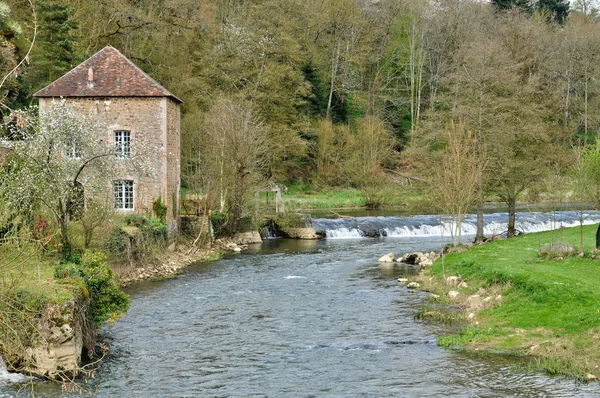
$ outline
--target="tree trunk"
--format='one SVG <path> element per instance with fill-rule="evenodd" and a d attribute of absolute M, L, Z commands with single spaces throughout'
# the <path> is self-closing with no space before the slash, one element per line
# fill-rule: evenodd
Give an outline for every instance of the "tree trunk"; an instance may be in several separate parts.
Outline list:
<path fill-rule="evenodd" d="M 339 64 L 340 48 L 340 43 L 339 40 L 336 44 L 335 54 L 332 60 L 331 77 L 330 88 L 327 107 L 326 112 L 326 118 L 329 118 L 331 110 L 332 104 L 332 100 L 334 89 L 335 76 L 336 76 Z"/>
<path fill-rule="evenodd" d="M 484 226 L 483 211 L 483 207 L 482 190 L 480 190 L 480 197 L 477 204 L 477 209 L 476 236 L 474 242 L 476 244 L 483 243 L 485 238 L 484 237 Z"/>
<path fill-rule="evenodd" d="M 63 204 L 63 200 L 59 197 L 58 210 L 58 218 L 57 216 L 61 238 L 61 245 L 62 243 L 61 253 L 63 258 L 66 259 L 70 257 L 72 253 L 72 248 L 68 232 L 68 221 L 69 215 L 67 205 Z M 68 204 L 68 198 L 67 201 Z"/>
<path fill-rule="evenodd" d="M 516 199 L 513 188 L 511 190 L 508 197 L 508 224 L 507 237 L 514 237 L 516 234 L 515 224 L 516 220 Z"/>
<path fill-rule="evenodd" d="M 478 191 L 477 212 L 477 222 L 476 235 L 474 243 L 483 243 L 484 239 L 484 231 L 483 208 L 484 199 L 483 184 L 483 132 L 482 133 L 483 125 L 483 110 L 484 90 L 480 87 L 479 98 L 478 123 L 477 146 L 477 150 L 479 155 L 478 166 L 477 186 Z"/>

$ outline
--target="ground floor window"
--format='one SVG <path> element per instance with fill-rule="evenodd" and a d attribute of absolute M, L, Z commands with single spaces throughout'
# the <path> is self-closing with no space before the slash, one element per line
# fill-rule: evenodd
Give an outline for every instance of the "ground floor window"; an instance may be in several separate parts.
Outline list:
<path fill-rule="evenodd" d="M 113 182 L 114 209 L 134 209 L 133 200 L 133 180 L 117 180 Z"/>

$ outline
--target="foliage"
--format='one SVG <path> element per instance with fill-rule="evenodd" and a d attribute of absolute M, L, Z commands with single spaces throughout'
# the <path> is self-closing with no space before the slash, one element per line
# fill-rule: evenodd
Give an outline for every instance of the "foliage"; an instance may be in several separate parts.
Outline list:
<path fill-rule="evenodd" d="M 85 204 L 85 208 L 81 215 L 77 220 L 82 227 L 84 236 L 84 247 L 87 249 L 90 245 L 94 236 L 95 231 L 107 223 L 115 214 L 113 206 L 112 198 L 107 197 L 103 198 L 98 197 L 96 198 L 88 198 Z"/>
<path fill-rule="evenodd" d="M 162 223 L 166 223 L 167 208 L 165 204 L 163 203 L 162 198 L 163 197 L 160 197 L 154 201 L 152 205 L 153 212 L 156 218 L 162 222 Z"/>
<path fill-rule="evenodd" d="M 81 293 L 83 297 L 89 298 L 90 302 L 87 316 L 96 326 L 100 326 L 107 321 L 116 319 L 128 310 L 130 304 L 129 297 L 123 292 L 119 288 L 117 277 L 113 272 L 106 260 L 106 256 L 99 252 L 86 251 L 79 263 L 64 263 L 56 267 L 55 272 L 55 278 L 60 281 L 71 284 L 76 284 L 78 279 L 82 282 L 81 289 Z"/>
<path fill-rule="evenodd" d="M 448 214 L 452 217 L 453 223 L 450 232 L 454 244 L 462 244 L 461 229 L 462 222 L 469 209 L 477 201 L 476 189 L 480 170 L 479 165 L 486 162 L 484 153 L 478 153 L 477 140 L 471 131 L 466 130 L 462 124 L 451 123 L 447 129 L 447 144 L 441 156 L 440 163 L 435 169 L 430 181 L 435 204 L 443 214 Z"/>
<path fill-rule="evenodd" d="M 125 262 L 138 261 L 164 247 L 168 239 L 168 234 L 167 225 L 160 220 L 150 219 L 138 214 L 129 214 L 121 219 L 122 224 L 114 227 L 105 243 L 105 247 L 112 259 L 116 262 Z"/>
<path fill-rule="evenodd" d="M 205 129 L 203 136 L 195 137 L 202 143 L 201 147 L 203 158 L 202 166 L 194 172 L 202 175 L 200 180 L 205 189 L 218 193 L 219 210 L 230 218 L 226 224 L 232 235 L 240 230 L 240 220 L 253 215 L 254 201 L 254 192 L 260 185 L 261 173 L 264 169 L 268 153 L 265 128 L 257 120 L 253 103 L 240 103 L 227 98 L 220 98 L 210 109 L 204 125 Z"/>
<path fill-rule="evenodd" d="M 32 54 L 32 61 L 38 67 L 30 69 L 26 77 L 26 84 L 30 86 L 30 91 L 34 92 L 46 86 L 76 66 L 79 61 L 76 50 L 76 43 L 79 38 L 77 34 L 79 23 L 74 17 L 75 10 L 73 6 L 67 2 L 46 1 L 38 0 L 36 2 L 39 19 L 39 28 L 40 34 L 37 39 L 37 43 Z"/>
<path fill-rule="evenodd" d="M 215 207 L 238 220 L 251 213 L 252 195 L 262 180 L 283 183 L 295 180 L 310 182 L 314 187 L 359 188 L 369 197 L 378 190 L 361 184 L 392 170 L 415 175 L 414 163 L 431 163 L 430 152 L 439 150 L 445 139 L 438 134 L 450 120 L 462 120 L 466 128 L 488 143 L 489 162 L 478 183 L 478 201 L 494 192 L 512 209 L 519 198 L 558 163 L 551 158 L 568 150 L 570 137 L 577 135 L 593 143 L 598 128 L 600 30 L 590 1 L 577 1 L 578 12 L 568 13 L 567 1 L 551 0 L 528 2 L 517 0 L 438 2 L 382 0 L 374 2 L 335 0 L 190 1 L 186 0 L 89 2 L 82 0 L 40 3 L 40 46 L 18 79 L 27 80 L 17 91 L 24 104 L 30 102 L 31 88 L 47 84 L 51 63 L 58 73 L 108 44 L 116 46 L 146 72 L 184 100 L 182 119 L 182 181 L 186 187 L 211 195 Z M 223 177 L 235 174 L 237 160 L 218 149 L 227 147 L 214 136 L 225 115 L 245 115 L 250 108 L 251 126 L 260 126 L 262 139 L 244 149 L 259 149 L 258 165 L 238 183 Z M 15 41 L 19 55 L 24 53 L 26 39 L 31 39 L 30 14 L 24 2 L 11 1 L 12 17 L 24 26 L 24 40 Z M 398 164 L 399 152 L 424 155 Z M 239 112 L 224 112 L 232 104 L 245 109 Z M 369 162 L 366 157 L 378 153 L 379 162 Z M 54 59 L 49 55 L 48 46 L 55 46 Z M 381 145 L 372 140 L 376 137 L 386 140 Z"/>
<path fill-rule="evenodd" d="M 53 104 L 50 108 L 40 112 L 38 117 L 34 109 L 17 114 L 25 121 L 20 125 L 13 126 L 15 133 L 23 137 L 22 141 L 15 141 L 13 147 L 14 153 L 9 161 L 8 172 L 0 174 L 0 197 L 4 202 L 7 210 L 16 214 L 31 215 L 43 209 L 51 213 L 61 235 L 63 255 L 68 256 L 72 249 L 68 231 L 74 208 L 78 206 L 82 194 L 81 187 L 84 186 L 90 192 L 105 192 L 107 181 L 114 171 L 114 161 L 113 148 L 97 138 L 99 132 L 105 131 L 103 127 L 89 117 L 75 113 L 64 100 Z"/>

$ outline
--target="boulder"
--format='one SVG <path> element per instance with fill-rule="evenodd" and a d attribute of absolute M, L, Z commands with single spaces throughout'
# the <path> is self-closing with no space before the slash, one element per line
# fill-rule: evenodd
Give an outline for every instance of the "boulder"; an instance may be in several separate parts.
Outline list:
<path fill-rule="evenodd" d="M 577 248 L 573 245 L 569 243 L 565 242 L 556 242 L 544 246 L 539 250 L 538 254 L 543 257 L 554 258 L 564 258 L 573 256 L 577 254 Z"/>
<path fill-rule="evenodd" d="M 259 243 L 262 243 L 262 239 L 259 232 L 257 231 L 250 231 L 248 232 L 240 233 L 236 234 L 233 238 L 234 242 L 240 245 Z"/>
<path fill-rule="evenodd" d="M 598 380 L 598 377 L 596 375 L 589 373 L 586 376 L 586 381 L 589 382 L 593 382 Z"/>
<path fill-rule="evenodd" d="M 465 304 L 471 312 L 472 311 L 477 311 L 483 309 L 484 306 L 483 301 L 480 295 L 471 295 L 466 299 Z"/>
<path fill-rule="evenodd" d="M 423 260 L 424 260 L 424 256 L 423 253 L 419 252 L 414 252 L 412 253 L 408 253 L 401 257 L 402 262 L 413 265 L 420 265 Z"/>
<path fill-rule="evenodd" d="M 404 278 L 398 278 L 398 282 L 401 283 L 408 283 L 408 279 Z"/>
<path fill-rule="evenodd" d="M 393 253 L 389 253 L 379 258 L 378 262 L 389 263 L 393 262 L 394 260 L 394 255 Z"/>
<path fill-rule="evenodd" d="M 293 228 L 281 229 L 281 233 L 286 237 L 293 239 L 313 240 L 322 238 L 315 231 L 312 227 L 307 227 L 303 228 Z"/>
<path fill-rule="evenodd" d="M 450 276 L 446 278 L 446 284 L 452 286 L 456 286 L 460 284 L 461 280 L 462 279 L 458 276 Z"/>
<path fill-rule="evenodd" d="M 423 261 L 419 264 L 423 267 L 427 267 L 433 265 L 433 261 L 429 259 L 427 259 Z"/>
<path fill-rule="evenodd" d="M 411 282 L 407 284 L 407 288 L 411 289 L 415 289 L 420 288 L 420 284 L 416 282 Z"/>
<path fill-rule="evenodd" d="M 447 297 L 451 299 L 455 299 L 459 297 L 460 295 L 461 294 L 457 291 L 450 291 L 447 293 Z"/>
<path fill-rule="evenodd" d="M 437 258 L 437 254 L 434 252 L 429 253 L 415 252 L 410 252 L 405 254 L 396 261 L 400 263 L 405 263 L 411 265 L 418 265 L 424 267 L 431 266 Z"/>

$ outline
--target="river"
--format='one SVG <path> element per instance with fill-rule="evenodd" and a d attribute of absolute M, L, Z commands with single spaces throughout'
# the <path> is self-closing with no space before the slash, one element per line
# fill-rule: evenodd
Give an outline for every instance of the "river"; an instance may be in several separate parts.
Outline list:
<path fill-rule="evenodd" d="M 594 397 L 600 394 L 599 384 L 582 384 L 566 378 L 526 372 L 516 367 L 514 359 L 498 357 L 476 357 L 436 347 L 437 336 L 452 332 L 451 327 L 419 320 L 414 317 L 427 298 L 427 293 L 410 291 L 395 281 L 406 271 L 380 267 L 376 259 L 387 252 L 426 251 L 440 249 L 440 236 L 408 236 L 347 239 L 327 239 L 316 241 L 270 240 L 245 252 L 212 263 L 194 265 L 177 279 L 139 284 L 129 290 L 133 304 L 127 315 L 103 332 L 111 351 L 94 378 L 82 386 L 88 395 L 103 397 L 493 397 L 516 396 L 539 397 Z M 52 383 L 34 382 L 36 395 L 48 397 L 71 396 Z M 0 397 L 13 397 L 20 384 L 0 381 Z"/>

